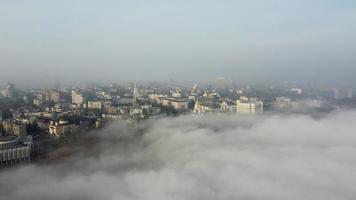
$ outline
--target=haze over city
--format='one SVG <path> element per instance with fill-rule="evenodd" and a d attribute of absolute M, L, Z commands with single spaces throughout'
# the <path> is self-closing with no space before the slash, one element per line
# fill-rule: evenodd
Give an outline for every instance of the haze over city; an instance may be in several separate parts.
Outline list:
<path fill-rule="evenodd" d="M 34 0 L 2 0 L 0 7 L 0 200 L 107 200 L 280 200 L 356 200 L 356 166 L 356 2 L 351 0 L 194 0 L 149 1 L 135 0 L 68 0 L 56 1 Z"/>
<path fill-rule="evenodd" d="M 346 86 L 355 85 L 356 62 L 354 54 L 356 47 L 356 2 L 349 0 L 315 0 L 227 1 L 165 1 L 161 0 L 149 1 L 106 1 L 68 0 L 52 2 L 42 0 L 28 1 L 1 1 L 0 36 L 1 83 L 15 82 L 22 86 L 51 84 L 53 79 L 68 81 L 75 83 L 86 81 L 107 82 L 141 80 L 150 81 L 171 79 L 182 81 L 203 81 L 217 77 L 224 77 L 245 82 L 282 81 L 288 80 L 301 81 L 315 81 L 330 82 Z"/>

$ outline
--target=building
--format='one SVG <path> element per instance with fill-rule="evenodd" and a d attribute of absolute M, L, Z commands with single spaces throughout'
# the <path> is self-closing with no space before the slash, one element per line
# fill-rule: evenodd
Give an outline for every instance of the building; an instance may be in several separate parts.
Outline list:
<path fill-rule="evenodd" d="M 201 113 L 212 112 L 216 110 L 213 107 L 205 105 L 198 99 L 197 99 L 194 105 L 193 112 L 197 114 L 203 114 Z"/>
<path fill-rule="evenodd" d="M 221 103 L 220 106 L 220 110 L 223 112 L 236 112 L 236 104 L 230 103 L 232 102 L 225 102 L 225 101 Z"/>
<path fill-rule="evenodd" d="M 75 124 L 70 124 L 66 121 L 61 121 L 57 122 L 51 121 L 50 125 L 49 126 L 49 133 L 54 136 L 58 136 L 71 133 L 77 130 L 77 126 L 73 125 Z"/>
<path fill-rule="evenodd" d="M 303 93 L 303 89 L 301 88 L 292 88 L 291 87 L 290 92 L 294 94 L 301 95 Z"/>
<path fill-rule="evenodd" d="M 18 136 L 22 138 L 26 137 L 27 135 L 27 129 L 26 124 L 25 124 L 21 122 L 16 122 L 14 126 L 13 127 L 13 135 Z"/>
<path fill-rule="evenodd" d="M 77 91 L 73 90 L 72 93 L 72 104 L 80 104 L 84 103 L 85 99 L 83 95 Z"/>
<path fill-rule="evenodd" d="M 2 95 L 9 98 L 13 98 L 16 94 L 16 92 L 15 85 L 10 83 L 8 83 L 5 88 L 6 89 L 2 90 Z"/>
<path fill-rule="evenodd" d="M 106 113 L 111 114 L 118 114 L 118 108 L 115 106 L 109 106 L 107 107 L 106 108 Z"/>
<path fill-rule="evenodd" d="M 41 106 L 43 106 L 46 102 L 46 98 L 44 94 L 37 94 L 33 100 L 33 104 L 40 107 Z"/>
<path fill-rule="evenodd" d="M 61 102 L 62 98 L 61 92 L 60 92 L 56 90 L 51 90 L 49 93 L 50 97 L 50 101 L 54 103 L 58 103 Z"/>
<path fill-rule="evenodd" d="M 139 99 L 139 91 L 136 85 L 136 83 L 134 83 L 133 86 L 133 103 L 136 104 L 138 99 Z"/>
<path fill-rule="evenodd" d="M 33 144 L 32 137 L 30 136 L 25 137 L 27 138 L 21 138 L 17 136 L 9 136 L 1 137 L 0 135 L 0 165 L 12 165 L 17 163 L 28 162 L 31 160 L 31 154 L 33 151 Z"/>
<path fill-rule="evenodd" d="M 136 102 L 134 97 L 122 97 L 118 99 L 118 104 L 121 105 L 125 105 L 134 104 Z"/>
<path fill-rule="evenodd" d="M 171 91 L 172 97 L 177 98 L 182 98 L 182 92 L 180 88 L 176 88 L 176 90 L 175 91 Z"/>
<path fill-rule="evenodd" d="M 27 136 L 27 129 L 26 124 L 20 121 L 18 121 L 13 119 L 3 120 L 2 125 L 4 130 L 4 134 L 7 136 L 14 135 L 12 136 L 17 136 L 23 138 Z"/>
<path fill-rule="evenodd" d="M 283 109 L 290 108 L 292 105 L 292 100 L 290 98 L 286 97 L 282 97 L 284 96 L 280 97 L 276 97 L 276 99 L 274 103 L 274 107 L 278 109 Z"/>
<path fill-rule="evenodd" d="M 222 90 L 226 88 L 226 82 L 225 78 L 221 77 L 220 78 L 216 78 L 216 88 L 218 89 L 222 89 Z"/>
<path fill-rule="evenodd" d="M 51 96 L 49 91 L 44 91 L 43 94 L 45 98 L 45 102 L 48 103 L 52 102 L 51 101 Z"/>
<path fill-rule="evenodd" d="M 141 108 L 137 108 L 133 107 L 135 108 L 131 108 L 129 112 L 129 113 L 131 116 L 138 115 L 143 115 L 143 109 Z"/>
<path fill-rule="evenodd" d="M 100 101 L 88 101 L 87 106 L 88 109 L 97 109 L 102 110 L 103 106 L 103 103 Z"/>
<path fill-rule="evenodd" d="M 172 98 L 168 98 L 169 104 L 170 105 L 176 110 L 182 111 L 184 110 L 188 110 L 189 106 L 189 102 L 187 100 L 183 99 Z"/>
<path fill-rule="evenodd" d="M 149 97 L 150 100 L 159 104 L 162 104 L 163 103 L 163 99 L 164 100 L 168 97 L 167 95 L 159 94 L 150 94 Z"/>
<path fill-rule="evenodd" d="M 263 112 L 263 102 L 254 98 L 241 97 L 240 99 L 236 101 L 236 112 L 242 114 L 252 114 L 250 115 L 258 114 L 262 114 Z"/>
<path fill-rule="evenodd" d="M 152 107 L 152 105 L 144 105 L 140 107 L 143 109 L 143 113 L 146 115 L 157 115 L 161 112 L 161 108 L 157 107 Z"/>
<path fill-rule="evenodd" d="M 352 98 L 353 96 L 353 92 L 351 88 L 334 88 L 333 91 L 334 95 L 334 99 L 338 100 L 341 99 Z"/>

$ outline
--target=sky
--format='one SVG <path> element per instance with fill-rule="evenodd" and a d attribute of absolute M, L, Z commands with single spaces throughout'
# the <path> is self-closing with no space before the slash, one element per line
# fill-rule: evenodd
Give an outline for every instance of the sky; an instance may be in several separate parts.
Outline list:
<path fill-rule="evenodd" d="M 245 117 L 237 115 L 210 114 L 198 116 L 190 115 L 142 122 L 139 126 L 133 126 L 117 121 L 101 130 L 87 134 L 98 137 L 95 141 L 91 140 L 83 146 L 68 147 L 75 153 L 65 159 L 47 164 L 33 164 L 0 170 L 0 199 L 13 200 L 35 200 L 40 199 L 55 200 L 59 199 L 94 200 L 106 199 L 133 200 L 227 200 L 235 199 L 264 200 L 354 200 L 356 196 L 355 186 L 356 182 L 356 147 L 355 123 L 356 111 L 336 111 L 320 119 L 314 119 L 306 115 L 292 115 L 286 116 L 270 115 Z M 67 153 L 66 148 L 60 148 L 58 152 Z"/>
<path fill-rule="evenodd" d="M 350 85 L 356 85 L 353 74 L 356 74 L 356 2 L 352 0 L 258 0 L 170 0 L 154 0 L 150 1 L 136 0 L 109 0 L 105 1 L 93 0 L 65 0 L 57 1 L 35 0 L 1 0 L 0 8 L 0 82 L 11 82 L 28 85 L 44 84 L 56 80 L 77 82 L 84 81 L 110 81 L 165 80 L 200 81 L 223 77 L 245 81 L 291 80 L 296 81 L 322 81 Z"/>

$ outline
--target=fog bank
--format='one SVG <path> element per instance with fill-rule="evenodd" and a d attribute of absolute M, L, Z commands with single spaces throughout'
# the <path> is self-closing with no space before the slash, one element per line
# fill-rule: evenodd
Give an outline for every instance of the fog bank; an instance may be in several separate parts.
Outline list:
<path fill-rule="evenodd" d="M 130 126 L 122 122 L 118 122 L 105 129 L 91 134 L 97 135 L 99 141 L 87 147 L 78 147 L 77 152 L 64 162 L 47 165 L 31 165 L 13 169 L 8 169 L 0 171 L 0 199 L 14 200 L 21 199 L 121 199 L 141 199 L 150 200 L 185 199 L 212 199 L 265 199 L 286 199 L 291 200 L 304 199 L 317 200 L 346 199 L 355 199 L 356 195 L 354 188 L 356 181 L 356 136 L 355 111 L 338 111 L 318 120 L 302 115 L 283 116 L 241 117 L 234 115 L 221 115 L 187 116 L 145 122 L 137 126 Z"/>

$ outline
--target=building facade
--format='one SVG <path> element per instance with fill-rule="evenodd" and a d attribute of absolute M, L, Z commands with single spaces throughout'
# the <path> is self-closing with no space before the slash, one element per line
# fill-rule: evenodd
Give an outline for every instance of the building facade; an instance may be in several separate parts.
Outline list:
<path fill-rule="evenodd" d="M 100 101 L 88 101 L 87 105 L 88 109 L 97 109 L 102 110 L 103 106 L 103 103 Z"/>
<path fill-rule="evenodd" d="M 29 136 L 25 138 L 21 139 L 20 137 L 16 136 L 9 136 L 5 137 L 0 137 L 0 165 L 12 165 L 17 163 L 28 162 L 31 160 L 31 154 L 33 151 L 33 144 L 32 137 Z"/>
<path fill-rule="evenodd" d="M 73 90 L 72 93 L 72 103 L 75 104 L 80 104 L 84 103 L 85 99 L 82 94 L 81 94 L 78 92 Z"/>
<path fill-rule="evenodd" d="M 263 112 L 263 102 L 256 99 L 255 99 L 243 97 L 236 101 L 236 109 L 237 113 L 244 114 L 249 114 L 253 115 L 258 114 L 262 114 Z"/>

